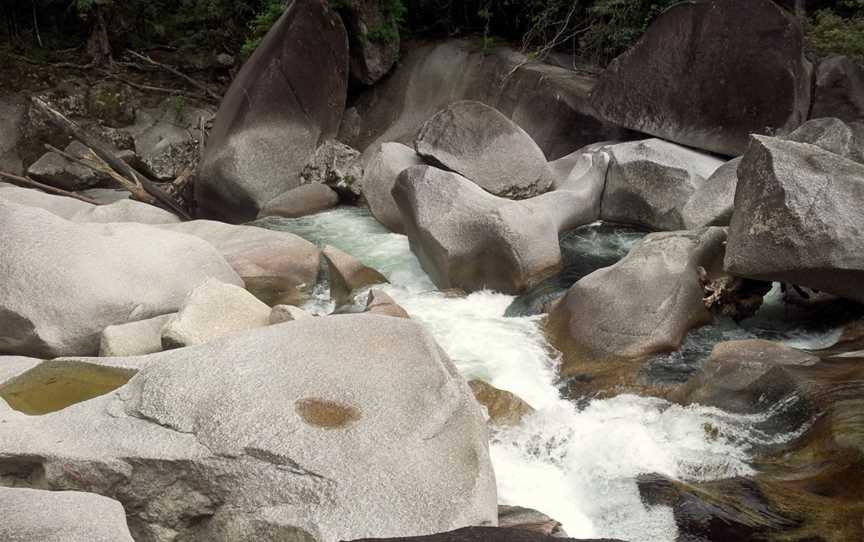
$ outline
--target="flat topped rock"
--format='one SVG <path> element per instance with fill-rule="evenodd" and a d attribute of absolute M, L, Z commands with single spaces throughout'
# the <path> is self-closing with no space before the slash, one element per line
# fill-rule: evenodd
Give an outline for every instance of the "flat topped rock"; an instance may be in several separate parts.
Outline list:
<path fill-rule="evenodd" d="M 513 199 L 524 199 L 546 192 L 551 185 L 552 175 L 542 151 L 525 131 L 494 108 L 476 101 L 459 101 L 438 112 L 421 127 L 415 140 L 414 146 L 417 153 L 431 163 L 460 174 L 492 194 Z"/>

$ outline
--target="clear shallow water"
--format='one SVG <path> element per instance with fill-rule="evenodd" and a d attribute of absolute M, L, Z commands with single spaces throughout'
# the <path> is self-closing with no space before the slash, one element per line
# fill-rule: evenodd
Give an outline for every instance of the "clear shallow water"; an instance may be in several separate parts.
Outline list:
<path fill-rule="evenodd" d="M 447 352 L 466 379 L 479 378 L 519 395 L 538 410 L 520 426 L 493 434 L 490 450 L 498 481 L 499 503 L 533 507 L 561 521 L 571 537 L 615 537 L 633 541 L 674 541 L 678 532 L 668 507 L 646 507 L 641 503 L 635 479 L 638 474 L 655 472 L 679 479 L 704 480 L 749 474 L 748 449 L 772 440 L 754 429 L 758 417 L 733 416 L 708 407 L 681 407 L 661 400 L 628 395 L 586 403 L 582 408 L 560 397 L 556 376 L 557 356 L 544 339 L 537 317 L 504 317 L 514 297 L 492 292 L 477 292 L 461 299 L 438 292 L 410 251 L 406 237 L 388 232 L 362 209 L 343 208 L 300 219 L 263 219 L 257 225 L 296 233 L 320 245 L 331 244 L 384 273 L 393 283 L 383 288 L 416 319 L 425 325 Z M 306 308 L 322 313 L 332 310 L 325 285 Z"/>

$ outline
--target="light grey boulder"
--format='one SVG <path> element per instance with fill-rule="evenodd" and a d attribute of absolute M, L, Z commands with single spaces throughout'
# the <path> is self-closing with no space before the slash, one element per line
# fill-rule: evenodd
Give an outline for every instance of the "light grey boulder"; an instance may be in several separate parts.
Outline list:
<path fill-rule="evenodd" d="M 809 144 L 759 136 L 754 138 L 738 169 L 739 179 L 725 262 L 727 270 L 734 275 L 753 279 L 781 281 L 817 289 L 860 302 L 864 302 L 864 291 L 861 287 L 864 276 L 864 210 L 860 204 L 864 197 L 864 165 Z"/>
<path fill-rule="evenodd" d="M 337 306 L 342 305 L 351 300 L 352 292 L 371 285 L 388 283 L 387 278 L 378 271 L 365 265 L 350 255 L 332 246 L 327 245 L 322 251 L 322 255 L 328 267 L 330 280 L 330 294 Z"/>
<path fill-rule="evenodd" d="M 429 166 L 416 166 L 401 172 L 393 190 L 393 196 L 401 211 L 411 247 L 424 269 L 440 289 L 459 288 L 469 291 L 489 289 L 510 293 L 521 292 L 558 271 L 562 259 L 557 236 L 557 225 L 550 216 L 521 201 L 514 201 L 492 195 L 464 177 Z"/>
<path fill-rule="evenodd" d="M 120 201 L 129 199 L 131 195 L 128 191 L 120 189 L 108 188 L 93 188 L 79 191 L 79 194 L 94 200 L 100 205 L 106 205 Z"/>
<path fill-rule="evenodd" d="M 173 318 L 175 314 L 166 314 L 147 319 L 129 323 L 109 326 L 102 331 L 100 339 L 99 356 L 105 357 L 138 356 L 162 351 L 162 331 L 165 325 Z"/>
<path fill-rule="evenodd" d="M 13 378 L 27 371 L 40 364 L 43 360 L 37 358 L 33 358 L 20 356 L 0 356 L 0 385 Z M 0 403 L 2 403 L 2 398 L 0 398 Z"/>
<path fill-rule="evenodd" d="M 402 220 L 401 213 L 392 195 L 392 190 L 398 176 L 403 170 L 416 165 L 422 165 L 422 161 L 412 147 L 394 142 L 385 142 L 378 146 L 370 155 L 367 161 L 362 182 L 363 192 L 371 213 L 380 223 L 395 233 L 404 233 L 405 229 Z"/>
<path fill-rule="evenodd" d="M 561 373 L 567 376 L 577 376 L 588 382 L 596 379 L 607 384 L 625 381 L 624 376 L 638 371 L 638 360 L 650 354 L 675 350 L 690 329 L 709 323 L 714 319 L 703 303 L 703 289 L 700 283 L 698 268 L 702 267 L 712 273 L 721 271 L 726 232 L 724 228 L 710 228 L 697 231 L 666 232 L 650 234 L 631 250 L 626 257 L 614 265 L 598 270 L 575 283 L 550 311 L 545 330 L 551 343 L 563 355 Z"/>
<path fill-rule="evenodd" d="M 476 101 L 459 101 L 438 112 L 421 127 L 414 142 L 415 151 L 429 163 L 460 174 L 494 195 L 515 199 L 524 199 L 544 193 L 550 188 L 552 175 L 543 152 L 523 129 L 492 107 Z"/>
<path fill-rule="evenodd" d="M 105 327 L 176 311 L 189 291 L 206 278 L 212 277 L 241 286 L 243 281 L 212 246 L 193 237 L 160 230 L 152 226 L 133 224 L 79 224 L 62 219 L 43 210 L 0 201 L 0 277 L 0 352 L 47 357 L 66 355 L 94 355 L 98 352 L 100 334 Z"/>
<path fill-rule="evenodd" d="M 54 151 L 49 151 L 28 167 L 27 174 L 35 180 L 47 185 L 71 191 L 81 190 L 99 185 L 107 181 L 107 177 L 99 174 L 93 170 L 68 159 Z M 89 150 L 84 145 L 77 141 L 73 141 L 63 150 L 69 154 L 80 158 L 89 155 Z"/>
<path fill-rule="evenodd" d="M 24 167 L 23 161 L 18 148 L 25 133 L 23 133 L 27 115 L 27 106 L 23 96 L 16 94 L 0 96 L 0 170 L 15 174 L 22 174 Z"/>
<path fill-rule="evenodd" d="M 695 229 L 707 226 L 729 226 L 734 208 L 734 200 L 738 179 L 737 170 L 742 158 L 738 157 L 722 165 L 699 187 L 695 191 L 684 207 L 682 214 L 686 229 Z"/>
<path fill-rule="evenodd" d="M 0 540 L 7 542 L 133 542 L 126 520 L 123 507 L 118 501 L 95 494 L 75 491 L 45 491 L 36 489 L 0 487 L 0 516 L 3 520 L 0 524 Z"/>
<path fill-rule="evenodd" d="M 603 220 L 637 225 L 656 230 L 679 230 L 685 227 L 683 209 L 692 196 L 723 163 L 721 159 L 658 139 L 649 139 L 613 145 L 608 148 L 611 157 L 602 204 L 601 216 Z"/>
<path fill-rule="evenodd" d="M 336 136 L 347 97 L 348 75 L 348 39 L 340 18 L 324 0 L 292 0 L 234 79 L 220 106 L 201 161 L 195 192 L 201 216 L 239 222 L 253 219 L 264 205 L 278 195 L 301 184 L 300 174 L 320 143 Z"/>
<path fill-rule="evenodd" d="M 815 83 L 815 94 L 810 118 L 835 117 L 847 122 L 855 122 L 864 121 L 864 68 L 860 63 L 846 56 L 837 55 L 825 59 L 820 62 L 816 70 Z"/>
<path fill-rule="evenodd" d="M 118 391 L 43 416 L 31 417 L 6 409 L 0 412 L 0 473 L 14 466 L 23 483 L 46 488 L 80 489 L 117 496 L 123 504 L 134 539 L 161 542 L 183 539 L 215 542 L 300 540 L 332 542 L 367 537 L 430 534 L 470 525 L 497 523 L 496 484 L 488 453 L 488 436 L 481 410 L 456 368 L 422 326 L 409 320 L 372 315 L 341 315 L 268 326 L 209 344 L 143 356 L 151 362 Z"/>
<path fill-rule="evenodd" d="M 316 246 L 296 235 L 286 232 L 270 230 L 253 226 L 239 226 L 208 220 L 196 220 L 177 224 L 158 226 L 164 229 L 197 237 L 213 245 L 223 256 L 244 281 L 247 289 L 268 304 L 295 303 L 305 298 L 317 282 L 320 252 Z"/>
<path fill-rule="evenodd" d="M 296 218 L 312 214 L 335 207 L 339 203 L 339 198 L 336 192 L 325 184 L 312 183 L 292 189 L 278 196 L 266 204 L 259 214 L 259 218 L 274 216 L 289 218 Z"/>
<path fill-rule="evenodd" d="M 538 213 L 547 213 L 557 225 L 557 230 L 561 232 L 596 221 L 600 216 L 602 199 L 611 155 L 607 147 L 615 143 L 607 142 L 589 145 L 578 150 L 549 164 L 554 179 L 553 190 L 525 201 L 526 204 L 535 207 Z"/>
<path fill-rule="evenodd" d="M 313 318 L 313 315 L 296 306 L 288 305 L 277 305 L 272 308 L 269 317 L 269 323 L 272 325 L 287 322 L 299 320 L 307 318 Z"/>
<path fill-rule="evenodd" d="M 161 342 L 164 348 L 176 348 L 204 344 L 231 334 L 269 325 L 270 321 L 271 308 L 241 287 L 216 280 L 210 278 L 192 290 L 178 312 L 163 326 L 161 334 Z"/>
<path fill-rule="evenodd" d="M 310 160 L 301 171 L 300 176 L 301 184 L 318 183 L 328 186 L 347 199 L 352 200 L 362 196 L 362 185 L 363 171 L 360 152 L 336 140 L 328 140 L 319 146 L 315 151 Z"/>
<path fill-rule="evenodd" d="M 857 162 L 864 163 L 864 123 L 852 123 L 848 124 L 837 118 L 819 118 L 807 121 L 783 139 L 803 143 L 808 143 Z"/>
<path fill-rule="evenodd" d="M 174 224 L 180 222 L 180 218 L 169 212 L 154 206 L 133 200 L 123 199 L 104 205 L 95 205 L 72 198 L 49 194 L 33 189 L 11 186 L 0 186 L 0 200 L 30 207 L 44 210 L 58 217 L 77 223 L 118 223 L 125 222 L 147 224 Z"/>

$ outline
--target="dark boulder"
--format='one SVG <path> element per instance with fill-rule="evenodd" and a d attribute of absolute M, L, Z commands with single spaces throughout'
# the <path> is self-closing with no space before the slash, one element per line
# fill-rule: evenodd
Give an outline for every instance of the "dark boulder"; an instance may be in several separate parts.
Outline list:
<path fill-rule="evenodd" d="M 341 21 L 324 0 L 293 0 L 234 80 L 221 105 L 200 167 L 196 195 L 200 210 L 204 215 L 234 221 L 252 220 L 264 205 L 278 195 L 300 184 L 300 174 L 320 143 L 336 135 L 347 95 L 348 49 L 346 33 Z"/>
<path fill-rule="evenodd" d="M 382 78 L 393 66 L 399 58 L 400 42 L 398 23 L 398 2 L 384 2 L 380 0 L 355 0 L 350 2 L 342 2 L 339 9 L 348 32 L 350 51 L 350 74 L 353 79 L 365 85 L 372 85 Z"/>
<path fill-rule="evenodd" d="M 845 56 L 833 56 L 822 61 L 819 65 L 816 72 L 816 81 L 814 101 L 811 113 L 811 118 L 830 117 L 836 117 L 847 122 L 858 121 L 864 121 L 864 66 Z"/>
<path fill-rule="evenodd" d="M 812 66 L 804 59 L 802 30 L 796 18 L 769 0 L 698 0 L 678 3 L 656 18 L 640 41 L 610 64 L 592 92 L 592 105 L 609 121 L 679 143 L 731 156 L 740 155 L 746 148 L 750 132 L 763 134 L 793 129 L 806 119 L 810 103 Z"/>

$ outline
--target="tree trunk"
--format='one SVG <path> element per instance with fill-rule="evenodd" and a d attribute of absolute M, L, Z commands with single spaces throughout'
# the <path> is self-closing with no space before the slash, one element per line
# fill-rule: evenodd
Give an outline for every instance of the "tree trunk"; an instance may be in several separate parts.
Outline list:
<path fill-rule="evenodd" d="M 88 39 L 87 47 L 87 51 L 91 58 L 94 65 L 99 66 L 112 63 L 112 53 L 106 24 L 104 11 L 102 7 L 96 6 L 93 11 L 94 19 L 94 24 Z"/>

